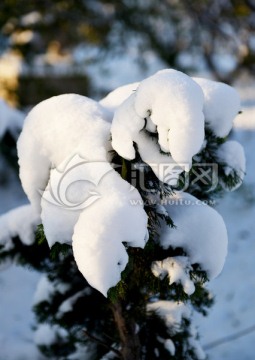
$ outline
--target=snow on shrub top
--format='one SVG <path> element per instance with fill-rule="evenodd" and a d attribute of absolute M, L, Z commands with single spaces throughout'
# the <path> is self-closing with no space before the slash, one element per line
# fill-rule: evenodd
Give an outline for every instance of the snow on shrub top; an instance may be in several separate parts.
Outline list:
<path fill-rule="evenodd" d="M 66 94 L 50 98 L 40 103 L 31 110 L 26 119 L 23 130 L 17 144 L 22 185 L 32 205 L 39 209 L 41 198 L 39 190 L 43 191 L 48 183 L 51 168 L 58 167 L 66 159 L 73 155 L 78 154 L 89 161 L 105 161 L 109 159 L 108 152 L 110 148 L 109 137 L 110 126 L 107 121 L 108 117 L 108 112 L 100 106 L 97 102 L 83 96 L 72 94 Z"/>
<path fill-rule="evenodd" d="M 63 193 L 62 199 L 58 198 L 59 203 L 53 201 L 50 194 L 57 194 L 57 189 L 61 193 L 61 186 L 57 169 L 52 170 L 49 184 L 42 197 L 42 219 L 44 226 L 44 231 L 50 247 L 57 242 L 62 243 L 72 243 L 75 258 L 78 268 L 90 284 L 105 295 L 110 287 L 115 286 L 120 279 L 121 273 L 127 265 L 128 256 L 123 242 L 135 247 L 144 247 L 148 238 L 147 229 L 147 216 L 143 208 L 142 199 L 138 191 L 122 178 L 111 166 L 108 162 L 100 162 L 84 163 L 80 166 L 82 158 L 76 157 L 72 159 L 72 167 L 68 170 L 66 175 L 69 194 Z M 84 195 L 88 195 L 87 199 L 78 203 L 79 206 L 72 208 L 75 204 L 75 199 L 80 198 Z M 89 184 L 85 183 L 81 180 L 90 179 Z M 136 202 L 137 206 L 132 206 L 132 201 Z M 69 195 L 69 200 L 63 197 Z"/>
<path fill-rule="evenodd" d="M 122 102 L 123 102 L 133 93 L 134 93 L 139 85 L 139 81 L 135 83 L 127 84 L 128 85 L 121 86 L 111 92 L 104 98 L 99 101 L 99 102 L 103 107 L 107 109 L 113 113 L 116 109 L 116 108 L 120 106 Z"/>
<path fill-rule="evenodd" d="M 182 247 L 189 257 L 191 264 L 199 264 L 203 270 L 207 272 L 209 278 L 212 279 L 219 275 L 223 267 L 227 253 L 227 247 L 228 239 L 225 224 L 220 214 L 215 210 L 209 206 L 203 203 L 187 192 L 177 193 L 166 200 L 167 204 L 165 207 L 169 215 L 177 228 L 171 228 L 162 222 L 160 241 L 161 246 L 165 249 L 171 247 L 175 248 Z"/>
<path fill-rule="evenodd" d="M 217 137 L 223 138 L 228 135 L 232 127 L 234 119 L 240 110 L 240 99 L 238 94 L 236 90 L 230 86 L 226 84 L 206 79 L 198 78 L 193 78 L 202 89 L 205 97 L 204 108 L 205 121 L 208 126 L 213 132 Z"/>
<path fill-rule="evenodd" d="M 142 81 L 139 85 L 136 92 L 129 97 L 117 110 L 114 116 L 111 130 L 112 136 L 112 146 L 123 157 L 129 159 L 133 159 L 135 155 L 133 144 L 143 127 L 147 127 L 148 131 L 157 131 L 159 144 L 162 151 L 170 153 L 175 162 L 191 164 L 192 156 L 196 154 L 200 149 L 203 143 L 204 137 L 204 120 L 203 109 L 204 97 L 201 88 L 188 76 L 178 71 L 172 70 L 164 70 Z M 147 119 L 147 126 L 145 119 Z"/>
<path fill-rule="evenodd" d="M 225 136 L 228 132 L 239 105 L 235 92 L 227 86 L 206 80 L 193 79 L 182 73 L 174 70 L 166 70 L 157 73 L 139 84 L 135 83 L 115 90 L 99 103 L 80 95 L 67 94 L 51 98 L 37 105 L 29 114 L 18 142 L 18 150 L 21 182 L 35 211 L 41 218 L 50 247 L 57 242 L 72 244 L 75 259 L 79 269 L 91 286 L 97 289 L 106 296 L 109 288 L 117 284 L 128 262 L 127 246 L 143 248 L 148 240 L 147 217 L 140 193 L 120 176 L 112 164 L 113 150 L 126 159 L 134 159 L 136 154 L 134 144 L 144 162 L 148 164 L 161 181 L 165 181 L 166 172 L 161 173 L 158 165 L 165 164 L 170 175 L 173 169 L 178 175 L 186 165 L 190 167 L 193 155 L 199 152 L 204 142 L 205 120 L 216 136 Z M 178 268 L 173 269 L 173 261 L 165 259 L 162 266 L 154 262 L 154 272 L 159 276 L 166 274 L 173 278 L 169 281 L 185 284 L 186 293 L 191 294 L 194 290 L 192 283 L 188 282 L 186 277 L 191 265 L 198 263 L 203 270 L 207 271 L 210 278 L 217 276 L 221 270 L 225 259 L 227 248 L 227 232 L 221 216 L 207 205 L 196 204 L 197 199 L 185 192 L 165 199 L 170 202 L 162 209 L 167 212 L 177 228 L 171 228 L 162 222 L 160 241 L 162 248 L 182 247 L 189 259 L 178 261 Z M 240 173 L 240 179 L 244 169 L 243 152 L 232 142 L 220 146 L 215 156 Z M 225 166 L 226 177 L 232 173 Z M 225 102 L 229 102 L 229 106 L 223 106 L 223 97 Z M 238 150 L 238 159 L 233 155 Z M 175 168 L 179 164 L 179 170 Z"/>

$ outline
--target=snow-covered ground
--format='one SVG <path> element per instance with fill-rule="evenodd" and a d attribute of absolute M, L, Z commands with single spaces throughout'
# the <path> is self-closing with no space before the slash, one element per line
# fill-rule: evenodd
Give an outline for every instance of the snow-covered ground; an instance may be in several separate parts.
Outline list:
<path fill-rule="evenodd" d="M 226 223 L 229 235 L 229 251 L 226 263 L 221 275 L 210 284 L 210 288 L 215 296 L 216 301 L 207 318 L 201 318 L 197 316 L 196 320 L 198 325 L 202 344 L 208 347 L 208 353 L 211 360 L 254 360 L 254 352 L 255 331 L 221 345 L 210 347 L 214 341 L 236 334 L 255 325 L 255 284 L 254 267 L 255 239 L 253 235 L 255 231 L 255 183 L 253 177 L 255 166 L 255 159 L 253 153 L 255 146 L 255 96 L 245 91 L 243 95 L 244 112 L 237 120 L 233 138 L 241 142 L 245 149 L 247 160 L 247 175 L 243 186 L 235 192 L 229 194 L 219 202 L 217 209 L 222 215 Z M 17 267 L 4 268 L 0 273 L 0 360 L 36 360 L 40 358 L 32 342 L 33 332 L 31 328 L 33 324 L 33 316 L 31 309 L 34 293 L 38 277 L 36 273 Z M 11 185 L 7 188 L 0 186 L 0 214 L 26 201 L 19 186 L 15 184 L 15 179 L 12 179 Z"/>
<path fill-rule="evenodd" d="M 32 326 L 34 318 L 31 309 L 33 302 L 33 296 L 39 276 L 36 272 L 33 272 L 19 266 L 8 265 L 0 267 L 0 356 L 0 360 L 37 360 L 41 358 L 33 342 L 33 335 Z M 8 186 L 0 185 L 0 214 L 1 214 L 17 206 L 27 202 L 26 197 L 21 188 L 16 175 L 11 171 L 7 174 L 9 181 Z"/>
<path fill-rule="evenodd" d="M 225 359 L 228 360 L 254 360 L 255 324 L 255 274 L 254 265 L 255 243 L 255 162 L 254 154 L 255 146 L 255 96 L 253 88 L 253 94 L 248 91 L 240 92 L 243 99 L 243 113 L 237 118 L 233 138 L 241 142 L 245 149 L 247 165 L 246 177 L 243 185 L 235 192 L 228 195 L 221 199 L 217 209 L 222 215 L 224 219 L 228 230 L 229 238 L 229 246 L 227 259 L 223 271 L 220 276 L 210 284 L 210 288 L 215 296 L 216 303 L 210 311 L 209 316 L 198 321 L 200 330 L 202 344 L 208 346 L 208 352 L 211 360 Z M 222 340 L 229 337 L 233 339 L 220 345 L 213 346 L 213 341 Z M 240 333 L 246 333 L 239 337 Z"/>

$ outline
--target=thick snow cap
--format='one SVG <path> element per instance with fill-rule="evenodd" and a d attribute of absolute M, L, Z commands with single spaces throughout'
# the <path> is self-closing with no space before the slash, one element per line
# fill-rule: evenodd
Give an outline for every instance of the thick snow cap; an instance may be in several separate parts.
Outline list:
<path fill-rule="evenodd" d="M 180 164 L 186 163 L 190 165 L 193 157 L 201 148 L 204 138 L 204 117 L 203 110 L 204 98 L 203 93 L 199 85 L 188 76 L 178 71 L 170 69 L 161 71 L 150 77 L 142 81 L 138 87 L 136 92 L 133 94 L 117 108 L 114 116 L 111 130 L 112 136 L 112 146 L 123 158 L 132 159 L 136 156 L 133 145 L 140 132 L 145 126 L 148 131 L 157 131 L 159 139 L 159 144 L 162 151 L 170 153 L 174 161 Z"/>
<path fill-rule="evenodd" d="M 232 127 L 234 119 L 240 110 L 240 99 L 238 94 L 236 90 L 227 84 L 206 79 L 198 78 L 193 78 L 202 89 L 205 97 L 204 108 L 205 121 L 208 126 L 213 132 L 217 137 L 223 138 L 228 135 Z"/>
<path fill-rule="evenodd" d="M 212 279 L 219 275 L 223 267 L 227 253 L 227 248 L 228 240 L 226 226 L 220 214 L 215 210 L 188 193 L 180 192 L 168 198 L 165 208 L 176 226 L 176 228 L 171 228 L 163 223 L 160 240 L 161 246 L 166 249 L 170 247 L 182 247 L 189 257 L 191 265 L 197 263 L 201 266 L 202 270 L 206 271 L 209 278 Z"/>

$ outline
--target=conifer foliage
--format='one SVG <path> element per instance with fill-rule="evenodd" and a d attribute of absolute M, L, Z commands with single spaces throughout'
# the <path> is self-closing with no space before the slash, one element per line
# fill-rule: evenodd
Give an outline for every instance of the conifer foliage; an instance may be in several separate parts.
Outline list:
<path fill-rule="evenodd" d="M 117 89 L 99 102 L 74 94 L 61 95 L 40 103 L 28 115 L 18 142 L 20 179 L 31 204 L 6 214 L 0 218 L 0 261 L 10 259 L 43 272 L 34 299 L 34 309 L 38 322 L 35 337 L 36 344 L 48 358 L 105 360 L 110 359 L 136 360 L 165 359 L 204 359 L 205 355 L 199 343 L 199 337 L 191 319 L 195 310 L 205 316 L 214 299 L 204 285 L 222 271 L 227 251 L 227 234 L 223 219 L 212 207 L 213 199 L 224 191 L 234 190 L 241 185 L 245 170 L 245 161 L 242 145 L 228 139 L 234 118 L 240 110 L 240 102 L 235 90 L 224 84 L 202 79 L 194 79 L 175 70 L 164 70 L 141 82 Z"/>

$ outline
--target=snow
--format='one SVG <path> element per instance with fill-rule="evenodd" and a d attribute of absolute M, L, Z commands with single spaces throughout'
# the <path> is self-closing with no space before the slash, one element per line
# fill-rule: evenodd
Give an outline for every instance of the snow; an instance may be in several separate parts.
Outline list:
<path fill-rule="evenodd" d="M 47 239 L 48 245 L 51 247 L 57 242 L 61 244 L 72 244 L 72 237 L 75 225 L 78 220 L 80 213 L 80 211 L 67 210 L 63 207 L 57 206 L 53 203 L 47 201 L 42 198 L 42 207 L 41 218 L 44 228 L 44 232 Z"/>
<path fill-rule="evenodd" d="M 143 161 L 150 166 L 153 171 L 160 181 L 161 180 L 163 182 L 173 186 L 177 184 L 179 174 L 183 172 L 183 170 L 188 170 L 188 164 L 183 164 L 179 165 L 175 162 L 171 156 L 160 152 L 158 144 L 156 143 L 156 139 L 152 138 L 144 132 L 140 132 L 138 137 L 136 138 L 136 142 L 138 147 L 138 151 Z"/>
<path fill-rule="evenodd" d="M 192 314 L 189 306 L 181 302 L 177 302 L 164 300 L 160 300 L 155 302 L 147 304 L 147 312 L 156 312 L 165 322 L 168 328 L 169 335 L 172 336 L 176 334 L 181 331 L 181 326 L 183 318 L 184 319 L 190 320 Z M 191 325 L 189 331 L 187 340 L 190 346 L 195 352 L 196 357 L 198 360 L 202 360 L 206 358 L 206 356 L 201 347 L 197 338 L 197 332 L 195 328 Z M 169 351 L 172 356 L 174 356 L 175 350 L 175 345 L 171 339 L 167 339 L 164 343 L 165 348 Z"/>
<path fill-rule="evenodd" d="M 145 66 L 140 66 L 141 53 L 140 46 L 137 46 L 137 41 L 125 39 L 128 41 L 123 55 L 113 57 L 109 55 L 106 59 L 102 54 L 98 48 L 88 46 L 78 49 L 80 60 L 78 61 L 85 63 L 86 61 L 86 72 L 93 80 L 94 88 L 110 90 L 129 83 L 133 83 L 139 81 L 161 69 L 166 67 L 166 64 L 161 60 L 151 51 L 143 52 L 143 57 L 145 62 Z M 74 60 L 77 61 L 77 55 Z M 97 59 L 96 63 L 93 59 Z M 84 68 L 80 67 L 81 71 Z"/>
<path fill-rule="evenodd" d="M 34 337 L 34 339 L 35 343 L 39 346 L 49 346 L 55 343 L 58 339 L 62 337 L 65 338 L 68 334 L 66 330 L 56 325 L 42 324 L 41 325 L 40 324 L 35 332 Z"/>
<path fill-rule="evenodd" d="M 49 301 L 52 295 L 55 291 L 53 284 L 51 283 L 46 275 L 43 275 L 39 281 L 34 295 L 34 299 L 33 301 L 34 305 L 40 302 L 45 301 Z"/>
<path fill-rule="evenodd" d="M 133 141 L 134 139 L 138 147 L 138 151 L 143 161 L 149 165 L 155 174 L 161 181 L 166 182 L 170 179 L 171 183 L 173 186 L 171 174 L 174 172 L 180 174 L 183 170 L 186 164 L 182 164 L 178 168 L 178 165 L 171 156 L 161 153 L 158 145 L 156 139 L 151 138 L 146 132 L 140 131 L 143 127 L 145 123 L 144 120 L 137 117 L 132 104 L 132 100 L 135 95 L 133 93 L 116 111 L 111 129 L 112 137 L 112 145 L 115 150 L 118 149 L 119 155 L 132 160 L 135 156 L 135 151 L 133 145 Z M 164 164 L 164 171 L 161 171 L 161 164 Z M 130 117 L 132 121 L 130 124 Z M 136 124 L 134 119 L 138 122 Z M 176 180 L 178 182 L 178 176 Z"/>
<path fill-rule="evenodd" d="M 34 340 L 36 344 L 42 346 L 42 345 L 49 346 L 53 344 L 57 339 L 57 337 L 55 331 L 54 332 L 53 327 L 48 324 L 41 324 L 36 331 L 34 336 Z"/>
<path fill-rule="evenodd" d="M 130 95 L 134 93 L 139 85 L 139 84 L 140 83 L 137 82 L 133 83 L 121 86 L 111 92 L 105 97 L 98 102 L 105 108 L 112 112 L 114 112 Z"/>
<path fill-rule="evenodd" d="M 197 359 L 200 360 L 206 359 L 207 357 L 203 349 L 200 344 L 200 340 L 199 342 L 198 337 L 197 331 L 191 323 L 190 330 L 190 335 L 192 335 L 188 338 L 188 342 L 191 348 L 192 348 Z"/>
<path fill-rule="evenodd" d="M 229 254 L 223 271 L 218 279 L 210 285 L 216 295 L 216 303 L 209 313 L 209 317 L 200 321 L 200 332 L 202 336 L 202 342 L 206 344 L 216 339 L 243 329 L 253 324 L 254 314 L 254 309 L 251 305 L 255 302 L 254 290 L 254 259 L 253 252 L 254 243 L 253 239 L 254 227 L 254 202 L 255 196 L 254 191 L 254 161 L 253 157 L 254 143 L 254 108 L 250 107 L 235 120 L 235 127 L 239 130 L 232 135 L 244 144 L 249 162 L 245 183 L 234 196 L 230 194 L 225 199 L 221 200 L 222 204 L 218 208 L 226 221 L 230 239 Z M 27 328 L 19 333 L 12 333 L 17 326 L 13 321 L 5 321 L 1 335 L 1 356 L 16 360 L 23 357 L 33 359 L 37 358 L 31 343 L 24 345 L 27 341 L 23 337 L 24 332 L 29 333 Z M 241 359 L 252 360 L 253 356 L 254 333 L 237 340 L 209 350 L 211 359 L 237 360 Z M 27 276 L 20 270 L 14 270 L 16 284 L 14 285 L 9 281 L 11 272 L 1 273 L 1 281 L 5 286 L 5 291 L 1 292 L 0 309 L 6 309 L 6 318 L 11 312 L 9 303 L 6 299 L 10 293 L 19 289 L 21 294 L 25 292 L 29 299 L 29 291 L 33 287 L 31 277 Z M 28 323 L 28 310 L 18 310 L 16 314 L 22 314 L 22 324 Z M 25 299 L 19 297 L 19 303 L 21 307 Z M 6 341 L 7 337 L 15 342 L 15 348 L 11 342 Z M 24 349 L 20 351 L 22 340 Z M 26 293 L 24 289 L 24 280 L 26 284 Z M 7 332 L 8 328 L 12 328 L 12 332 Z M 6 202 L 1 196 L 1 207 L 3 203 L 2 199 Z M 16 299 L 15 294 L 10 299 Z M 3 317 L 1 312 L 1 322 Z"/>
<path fill-rule="evenodd" d="M 73 94 L 69 94 L 51 98 L 37 105 L 29 114 L 25 121 L 24 127 L 18 142 L 18 149 L 21 181 L 31 203 L 39 213 L 42 208 L 41 217 L 44 226 L 45 234 L 50 246 L 57 242 L 64 243 L 73 243 L 74 254 L 79 268 L 89 283 L 105 295 L 110 287 L 116 285 L 128 261 L 127 253 L 122 242 L 126 242 L 131 246 L 144 247 L 147 237 L 147 216 L 142 206 L 131 207 L 130 200 L 135 199 L 141 200 L 139 193 L 121 178 L 109 163 L 110 137 L 110 126 L 108 122 L 111 117 L 110 113 L 98 103 L 85 97 Z M 105 254 L 94 251 L 99 245 L 105 250 Z M 85 202 L 81 201 L 82 190 L 85 194 Z M 130 229 L 125 235 L 121 227 Z M 119 226 L 113 226 L 117 222 Z"/>
<path fill-rule="evenodd" d="M 213 132 L 217 137 L 223 138 L 228 135 L 232 127 L 234 119 L 238 113 L 241 109 L 240 100 L 239 96 L 236 90 L 232 87 L 226 84 L 210 80 L 199 78 L 193 78 L 199 85 L 203 91 L 205 100 L 203 109 L 205 117 L 205 121 L 208 126 Z"/>
<path fill-rule="evenodd" d="M 1 350 L 0 357 L 1 360 L 30 360 L 41 359 L 41 355 L 34 345 L 33 339 L 33 335 L 31 327 L 34 321 L 33 315 L 31 310 L 33 305 L 31 300 L 38 280 L 38 274 L 22 267 L 13 265 L 9 267 L 10 263 L 6 263 L 1 264 L 0 279 L 1 292 L 0 301 L 0 346 Z M 21 189 L 19 182 L 17 180 L 17 175 L 5 166 L 5 173 L 8 177 L 8 182 L 5 184 L 1 182 L 0 187 L 0 214 L 4 213 L 10 209 L 23 204 L 27 201 L 25 196 Z"/>
<path fill-rule="evenodd" d="M 79 298 L 85 295 L 90 295 L 91 291 L 91 288 L 87 288 L 78 292 L 64 301 L 60 306 L 58 310 L 58 312 L 56 316 L 57 318 L 61 318 L 63 315 L 64 314 L 68 312 L 71 312 L 73 308 L 73 306 Z"/>
<path fill-rule="evenodd" d="M 16 109 L 12 108 L 2 99 L 0 99 L 0 140 L 8 130 L 16 139 L 17 137 L 19 132 L 21 131 L 23 124 L 25 116 L 22 112 Z"/>
<path fill-rule="evenodd" d="M 32 205 L 39 211 L 41 196 L 39 191 L 43 191 L 45 189 L 49 179 L 50 169 L 54 168 L 61 164 L 66 159 L 73 155 L 78 154 L 85 159 L 92 161 L 104 161 L 108 159 L 108 150 L 110 150 L 109 137 L 109 126 L 108 121 L 111 115 L 96 102 L 83 96 L 72 94 L 66 94 L 50 98 L 42 102 L 33 108 L 26 118 L 23 130 L 17 144 L 20 169 L 20 176 L 23 187 Z"/>
<path fill-rule="evenodd" d="M 89 360 L 90 356 L 93 356 L 90 353 L 91 350 L 87 349 L 84 345 L 85 344 L 81 344 L 77 343 L 79 344 L 75 344 L 75 349 L 74 353 L 73 353 L 68 356 L 68 360 L 81 360 L 81 359 L 85 360 Z M 103 357 L 102 359 L 99 360 L 103 360 Z M 110 360 L 110 357 L 109 358 Z"/>
<path fill-rule="evenodd" d="M 54 282 L 49 281 L 48 277 L 45 275 L 43 275 L 38 282 L 34 295 L 33 302 L 34 305 L 44 301 L 50 301 L 51 296 L 52 297 L 54 293 L 58 292 L 62 294 L 63 294 L 69 290 L 71 285 L 69 284 L 63 283 L 59 283 L 55 284 Z"/>
<path fill-rule="evenodd" d="M 74 256 L 79 269 L 91 286 L 95 288 L 106 296 L 109 288 L 114 286 L 120 281 L 121 273 L 126 267 L 128 260 L 128 256 L 123 243 L 125 242 L 129 246 L 139 247 L 143 248 L 148 238 L 147 223 L 147 216 L 143 208 L 141 197 L 137 190 L 124 180 L 115 172 L 109 172 L 100 182 L 98 190 L 102 194 L 101 198 L 90 206 L 84 209 L 75 225 L 73 239 L 73 246 Z M 136 206 L 132 206 L 132 201 L 135 201 Z"/>
<path fill-rule="evenodd" d="M 204 97 L 200 88 L 188 75 L 172 69 L 168 69 L 159 72 L 141 82 L 137 90 L 135 105 L 136 112 L 143 118 L 148 118 L 148 112 L 152 122 L 156 125 L 159 138 L 159 144 L 162 151 L 170 152 L 174 160 L 178 163 L 186 163 L 191 164 L 192 156 L 196 154 L 200 149 L 204 139 L 204 116 L 202 111 L 203 107 Z"/>
<path fill-rule="evenodd" d="M 200 149 L 203 143 L 204 137 L 204 123 L 203 106 L 204 98 L 201 88 L 188 76 L 180 72 L 173 70 L 164 70 L 142 81 L 139 85 L 136 92 L 133 94 L 118 107 L 114 115 L 111 131 L 112 135 L 112 146 L 121 156 L 127 159 L 134 159 L 135 155 L 135 151 L 133 145 L 139 135 L 140 130 L 145 126 L 145 119 L 148 119 L 148 130 L 151 130 L 153 123 L 157 129 L 159 140 L 159 144 L 162 151 L 171 153 L 172 158 L 179 164 L 186 163 L 191 165 L 192 156 L 196 154 Z"/>
<path fill-rule="evenodd" d="M 174 335 L 180 331 L 180 327 L 181 325 L 182 319 L 190 319 L 191 315 L 191 312 L 189 307 L 183 303 L 181 302 L 177 302 L 164 300 L 160 300 L 155 302 L 147 304 L 147 311 L 150 312 L 156 312 L 165 322 L 169 329 L 169 335 Z"/>
<path fill-rule="evenodd" d="M 41 359 L 39 352 L 36 348 L 33 341 L 33 335 L 31 327 L 34 322 L 34 318 L 32 312 L 32 301 L 34 289 L 38 280 L 38 274 L 21 267 L 13 266 L 4 269 L 1 266 L 0 277 L 1 294 L 0 299 L 0 346 L 1 350 L 0 357 L 1 360 L 30 360 Z"/>
<path fill-rule="evenodd" d="M 83 160 L 80 156 L 76 155 L 69 160 L 63 171 L 58 170 L 58 168 L 51 170 L 48 184 L 45 190 L 42 194 L 41 204 L 42 210 L 41 216 L 47 240 L 50 247 L 57 242 L 62 243 L 67 243 L 71 244 L 74 227 L 79 217 L 82 208 L 83 202 L 80 201 L 83 195 L 86 196 L 90 194 L 91 185 L 86 180 L 91 180 L 90 170 L 96 170 L 96 165 L 99 163 L 89 163 Z M 72 198 L 68 197 L 68 191 L 71 188 L 75 188 Z M 78 198 L 77 203 L 69 201 Z M 98 170 L 94 176 L 94 180 L 99 172 Z M 99 177 L 104 173 L 100 172 Z"/>
<path fill-rule="evenodd" d="M 184 192 L 178 192 L 169 198 L 165 207 L 169 215 L 177 228 L 171 228 L 162 222 L 160 241 L 161 246 L 166 249 L 169 247 L 182 247 L 189 257 L 191 264 L 199 264 L 203 270 L 207 272 L 208 277 L 212 279 L 219 275 L 223 267 L 227 253 L 227 245 L 228 241 L 227 232 L 224 222 L 220 214 L 214 209 L 202 202 L 200 202 L 193 196 Z"/>
<path fill-rule="evenodd" d="M 152 271 L 155 276 L 161 279 L 168 275 L 169 281 L 169 285 L 176 283 L 181 283 L 186 294 L 190 295 L 195 292 L 195 288 L 194 284 L 190 279 L 189 272 L 192 268 L 187 257 L 182 256 L 178 256 L 173 258 L 169 257 L 161 261 L 154 261 L 152 264 Z"/>
<path fill-rule="evenodd" d="M 172 340 L 171 339 L 167 339 L 166 341 L 165 339 L 164 345 L 168 352 L 173 356 L 175 355 L 175 346 Z"/>
<path fill-rule="evenodd" d="M 34 242 L 35 236 L 35 232 L 36 228 L 40 223 L 40 218 L 33 210 L 32 205 L 24 205 L 11 210 L 5 214 L 0 217 L 0 245 L 4 245 L 6 250 L 12 248 L 12 238 L 19 237 L 22 242 L 26 245 L 30 245 Z"/>
<path fill-rule="evenodd" d="M 136 112 L 134 104 L 135 103 L 136 93 L 134 93 L 127 98 L 115 111 L 113 120 L 111 128 L 112 142 L 112 146 L 115 151 L 121 156 L 129 160 L 135 159 L 135 150 L 133 145 L 133 141 L 137 138 L 136 137 L 145 125 L 145 121 L 144 118 L 139 116 Z"/>
<path fill-rule="evenodd" d="M 108 162 L 86 162 L 78 156 L 71 159 L 71 167 L 67 162 L 67 167 L 62 175 L 62 183 L 60 183 L 58 170 L 51 170 L 50 182 L 51 186 L 47 188 L 42 197 L 42 219 L 47 240 L 50 246 L 57 242 L 73 244 L 74 255 L 79 269 L 90 284 L 105 295 L 110 287 L 116 285 L 128 261 L 128 257 L 123 242 L 126 242 L 129 246 L 144 247 L 147 239 L 147 216 L 142 206 L 131 206 L 132 201 L 139 201 L 142 205 L 142 200 L 138 191 L 120 177 Z M 66 190 L 72 186 L 72 196 L 79 199 L 78 205 L 66 198 Z M 88 196 L 85 201 L 80 201 L 82 197 L 82 189 Z M 89 186 L 82 187 L 82 180 L 89 181 Z M 59 195 L 57 204 L 53 194 Z M 63 184 L 63 192 L 61 187 Z"/>
<path fill-rule="evenodd" d="M 253 326 L 255 315 L 254 311 L 255 295 L 254 268 L 254 238 L 255 226 L 254 222 L 255 214 L 254 161 L 255 132 L 255 114 L 254 87 L 252 83 L 252 88 L 241 89 L 241 95 L 244 99 L 243 103 L 247 105 L 243 107 L 243 113 L 235 119 L 235 128 L 232 135 L 232 139 L 240 142 L 244 147 L 247 161 L 247 167 L 243 185 L 234 193 L 230 193 L 220 200 L 217 210 L 223 215 L 229 234 L 229 248 L 224 269 L 220 276 L 216 280 L 208 284 L 210 291 L 215 297 L 215 304 L 210 310 L 206 319 L 197 317 L 202 344 L 206 351 L 209 355 L 211 360 L 216 360 L 220 359 L 227 360 L 253 360 L 254 356 L 254 331 L 247 332 L 245 336 L 237 336 L 234 340 L 226 342 L 218 346 L 207 349 L 207 346 L 215 341 L 238 333 Z M 247 101 L 247 95 L 252 95 L 251 100 Z"/>
<path fill-rule="evenodd" d="M 226 176 L 230 176 L 234 177 L 235 173 L 238 176 L 239 180 L 235 186 L 230 190 L 233 191 L 240 187 L 243 181 L 245 173 L 246 168 L 245 163 L 246 162 L 245 157 L 244 150 L 242 146 L 238 141 L 230 140 L 220 145 L 216 152 L 216 156 L 220 163 L 225 163 L 224 170 Z M 224 184 L 222 184 L 225 188 Z"/>

